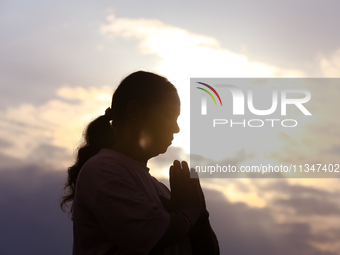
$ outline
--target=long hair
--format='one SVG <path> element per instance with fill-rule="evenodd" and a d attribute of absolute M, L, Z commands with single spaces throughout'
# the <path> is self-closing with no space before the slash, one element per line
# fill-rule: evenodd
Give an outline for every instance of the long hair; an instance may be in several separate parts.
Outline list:
<path fill-rule="evenodd" d="M 100 116 L 91 122 L 86 128 L 84 132 L 84 142 L 78 149 L 75 162 L 72 166 L 68 168 L 68 176 L 64 188 L 64 194 L 61 198 L 60 202 L 60 206 L 63 211 L 69 202 L 71 205 L 69 213 L 72 214 L 74 208 L 73 204 L 76 188 L 76 183 L 79 172 L 88 159 L 97 154 L 102 148 L 111 148 L 114 143 L 114 128 L 124 123 L 128 103 L 133 100 L 138 102 L 143 108 L 151 107 L 162 100 L 163 96 L 170 92 L 177 91 L 173 84 L 170 83 L 166 78 L 150 72 L 139 71 L 129 75 L 122 81 L 113 94 L 111 106 L 113 120 L 111 125 L 110 120 L 106 115 Z"/>

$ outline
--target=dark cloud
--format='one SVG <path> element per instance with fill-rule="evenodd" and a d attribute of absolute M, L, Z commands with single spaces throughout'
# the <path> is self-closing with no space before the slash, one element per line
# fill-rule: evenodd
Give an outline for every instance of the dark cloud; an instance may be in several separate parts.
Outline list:
<path fill-rule="evenodd" d="M 1 233 L 0 231 L 1 244 L 0 253 L 4 255 L 15 254 L 71 254 L 72 250 L 72 226 L 67 214 L 61 211 L 58 204 L 61 188 L 65 178 L 65 172 L 57 171 L 47 171 L 36 166 L 28 166 L 18 169 L 1 169 L 0 188 L 0 217 Z"/>
<path fill-rule="evenodd" d="M 283 255 L 290 254 L 315 255 L 319 254 L 328 255 L 334 255 L 338 253 L 322 252 L 310 245 L 311 241 L 318 241 L 322 240 L 323 242 L 334 241 L 340 238 L 340 231 L 332 231 L 332 235 L 319 239 L 316 235 L 311 233 L 311 226 L 307 223 L 292 223 L 278 224 L 274 221 L 272 212 L 270 207 L 260 208 L 252 208 L 243 203 L 231 203 L 220 192 L 210 189 L 204 189 L 207 206 L 210 213 L 210 220 L 214 230 L 218 238 L 221 250 L 221 254 L 241 254 L 264 255 Z M 308 201 L 312 204 L 293 204 L 288 206 L 294 206 L 301 210 L 309 210 L 314 201 Z M 324 210 L 315 208 L 315 214 L 324 215 L 325 212 L 330 212 L 330 206 Z M 163 184 L 168 185 L 168 180 L 162 179 Z M 306 189 L 306 191 L 314 192 L 318 191 L 312 189 Z M 320 194 L 328 195 L 320 190 Z M 272 179 L 267 181 L 275 183 Z M 285 187 L 289 188 L 288 183 Z"/>
<path fill-rule="evenodd" d="M 339 145 L 335 145 L 333 146 L 329 149 L 323 150 L 322 153 L 328 155 L 328 154 L 332 154 L 338 156 L 340 155 L 340 147 Z"/>
<path fill-rule="evenodd" d="M 25 163 L 20 159 L 16 159 L 5 155 L 1 153 L 0 154 L 0 174 L 2 169 L 11 168 L 19 168 L 25 165 Z M 5 145 L 7 146 L 11 146 L 10 142 L 9 145 Z"/>
<path fill-rule="evenodd" d="M 281 198 L 276 198 L 271 202 L 271 206 L 278 206 L 281 208 L 286 208 L 294 209 L 296 215 L 303 215 L 307 216 L 314 215 L 321 215 L 325 216 L 330 215 L 338 215 L 340 211 L 339 203 L 335 203 L 334 201 L 337 201 L 339 196 L 339 192 L 330 192 L 325 190 L 321 190 L 313 187 L 309 187 L 298 185 L 289 185 L 286 180 L 275 180 L 263 186 L 259 189 L 260 196 L 264 196 L 265 193 L 269 192 L 276 193 L 278 197 L 282 195 L 288 196 L 288 198 L 283 199 Z"/>
<path fill-rule="evenodd" d="M 2 138 L 0 138 L 0 148 L 6 148 L 11 147 L 11 143 L 8 141 Z"/>
<path fill-rule="evenodd" d="M 252 208 L 242 203 L 231 203 L 224 199 L 220 193 L 212 190 L 205 190 L 206 198 L 208 202 L 209 211 L 211 212 L 211 222 L 219 239 L 222 252 L 221 254 L 249 254 L 258 255 L 269 254 L 273 255 L 300 254 L 332 254 L 330 253 L 321 253 L 311 246 L 309 241 L 313 240 L 309 224 L 294 223 L 296 224 L 276 224 L 269 209 L 270 208 Z"/>
<path fill-rule="evenodd" d="M 39 162 L 39 165 L 45 164 L 46 169 L 55 170 L 59 170 L 64 167 L 67 163 L 69 166 L 72 162 L 72 157 L 68 151 L 65 148 L 51 145 L 49 144 L 41 144 L 31 152 L 28 157 L 30 162 Z"/>
<path fill-rule="evenodd" d="M 339 215 L 340 211 L 338 206 L 331 202 L 329 202 L 323 199 L 324 200 L 313 198 L 309 198 L 293 197 L 289 199 L 281 199 L 275 200 L 274 205 L 279 205 L 286 208 L 290 208 L 289 207 L 294 209 L 296 214 L 301 215 L 307 216 L 312 215 Z"/>
<path fill-rule="evenodd" d="M 262 186 L 261 187 L 260 191 L 262 192 L 266 192 L 273 191 L 284 194 L 294 197 L 304 197 L 308 196 L 312 197 L 316 197 L 320 199 L 324 199 L 326 197 L 330 199 L 333 198 L 340 196 L 338 192 L 331 192 L 312 187 L 305 186 L 299 185 L 289 184 L 286 179 L 281 179 L 283 180 L 277 180 L 270 182 L 269 182 Z"/>
<path fill-rule="evenodd" d="M 23 165 L 17 168 L 1 167 L 0 176 L 0 223 L 2 231 L 0 232 L 1 244 L 0 253 L 4 255 L 11 254 L 71 254 L 72 246 L 72 224 L 67 214 L 61 211 L 58 203 L 66 176 L 66 171 L 54 171 L 35 165 Z M 270 207 L 260 208 L 254 208 L 242 203 L 232 203 L 227 200 L 222 193 L 211 189 L 204 189 L 207 204 L 211 217 L 211 223 L 218 238 L 222 254 L 283 255 L 289 254 L 316 255 L 333 255 L 337 253 L 320 252 L 309 243 L 316 240 L 323 243 L 334 242 L 340 238 L 340 231 L 336 230 L 330 231 L 328 235 L 320 237 L 312 233 L 309 223 L 296 223 L 276 224 Z M 280 206 L 296 208 L 294 210 L 302 210 L 322 215 L 335 209 L 326 203 L 320 205 L 321 197 L 327 198 L 332 194 L 314 189 L 297 186 L 290 186 L 281 179 L 277 184 L 278 190 L 287 191 L 290 187 L 295 191 L 299 190 L 303 193 L 313 194 L 318 198 L 286 204 L 281 202 Z M 262 187 L 267 193 L 273 186 L 268 184 Z M 159 180 L 168 185 L 168 179 Z M 314 204 L 316 199 L 319 203 L 314 207 L 309 207 Z M 326 209 L 319 211 L 318 206 Z M 310 216 L 306 212 L 306 217 Z"/>

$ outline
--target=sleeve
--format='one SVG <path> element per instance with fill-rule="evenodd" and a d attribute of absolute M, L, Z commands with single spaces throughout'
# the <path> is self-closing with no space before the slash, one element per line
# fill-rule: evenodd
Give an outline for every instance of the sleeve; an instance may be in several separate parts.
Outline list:
<path fill-rule="evenodd" d="M 106 234 L 112 242 L 122 250 L 125 254 L 148 254 L 162 236 L 170 224 L 170 215 L 157 204 L 150 202 L 146 195 L 138 187 L 127 170 L 122 165 L 110 166 L 104 164 L 100 166 L 101 177 L 104 181 L 100 185 L 96 200 L 93 208 L 95 216 Z"/>
<path fill-rule="evenodd" d="M 197 226 L 195 225 L 191 231 L 190 235 L 192 248 L 192 254 L 195 255 L 203 255 L 205 254 L 218 255 L 220 254 L 219 245 L 217 238 L 210 224 L 210 223 L 209 219 L 206 219 L 206 220 Z"/>

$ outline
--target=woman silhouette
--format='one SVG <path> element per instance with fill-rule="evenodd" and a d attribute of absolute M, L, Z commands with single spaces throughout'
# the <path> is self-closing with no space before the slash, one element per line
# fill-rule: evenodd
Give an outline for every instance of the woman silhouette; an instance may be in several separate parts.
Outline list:
<path fill-rule="evenodd" d="M 179 132 L 177 121 L 180 111 L 180 101 L 175 87 L 165 78 L 149 72 L 139 71 L 128 75 L 120 84 L 113 95 L 111 107 L 106 110 L 105 114 L 92 121 L 86 128 L 84 145 L 79 148 L 75 164 L 68 169 L 68 178 L 64 188 L 65 194 L 60 202 L 62 210 L 70 201 L 74 235 L 73 250 L 74 255 L 112 254 L 219 254 L 218 242 L 209 222 L 209 214 L 205 207 L 204 196 L 198 178 L 191 179 L 187 163 L 175 160 L 170 169 L 170 181 L 171 191 L 163 184 L 150 175 L 147 160 L 165 152 L 170 145 L 174 134 Z"/>

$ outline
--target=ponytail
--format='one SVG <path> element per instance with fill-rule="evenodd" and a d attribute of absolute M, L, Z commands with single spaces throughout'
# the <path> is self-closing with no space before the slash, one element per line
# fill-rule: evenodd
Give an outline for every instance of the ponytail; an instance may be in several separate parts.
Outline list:
<path fill-rule="evenodd" d="M 98 153 L 101 149 L 106 148 L 112 147 L 114 138 L 113 129 L 110 123 L 110 117 L 108 117 L 108 110 L 106 110 L 106 114 L 97 118 L 90 123 L 85 130 L 84 135 L 84 143 L 78 149 L 76 160 L 75 164 L 68 168 L 68 175 L 67 180 L 64 187 L 64 195 L 61 199 L 60 204 L 61 209 L 64 211 L 66 206 L 68 202 L 72 202 L 70 210 L 70 214 L 72 214 L 74 206 L 73 205 L 74 196 L 75 194 L 76 182 L 78 175 L 82 167 L 86 162 L 90 158 Z"/>

